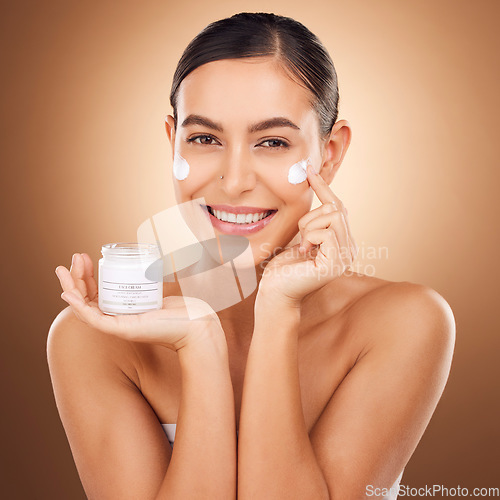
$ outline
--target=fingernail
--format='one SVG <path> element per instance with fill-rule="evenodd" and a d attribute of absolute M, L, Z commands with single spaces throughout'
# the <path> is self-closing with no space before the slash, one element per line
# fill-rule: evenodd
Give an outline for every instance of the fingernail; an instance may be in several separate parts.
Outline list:
<path fill-rule="evenodd" d="M 55 272 L 55 273 L 59 279 L 59 274 L 58 267 L 60 266 L 56 267 Z"/>
<path fill-rule="evenodd" d="M 318 172 L 312 162 L 311 158 L 310 157 L 306 160 L 308 161 L 308 166 L 310 166 L 312 170 L 312 171 L 314 174 L 318 174 L 319 173 L 319 169 L 318 168 Z"/>

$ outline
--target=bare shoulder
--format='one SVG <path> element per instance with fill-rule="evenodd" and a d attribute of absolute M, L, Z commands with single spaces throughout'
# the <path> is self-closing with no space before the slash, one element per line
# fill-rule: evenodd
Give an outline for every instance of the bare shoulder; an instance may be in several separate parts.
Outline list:
<path fill-rule="evenodd" d="M 453 319 L 453 313 L 450 306 L 443 296 L 429 286 L 405 281 L 397 282 L 382 280 L 377 280 L 377 286 L 372 287 L 352 304 L 351 315 L 362 318 L 369 313 L 372 321 L 377 315 L 372 315 L 376 309 L 381 316 L 389 315 L 395 319 L 412 319 L 420 321 L 439 321 L 445 319 L 449 321 Z"/>
<path fill-rule="evenodd" d="M 438 292 L 428 286 L 407 282 L 393 282 L 360 276 L 354 278 L 346 276 L 333 292 L 346 291 L 347 298 L 341 310 L 343 336 L 348 339 L 355 361 L 335 391 L 310 434 L 313 447 L 330 489 L 336 498 L 364 498 L 367 484 L 388 489 L 395 482 L 410 459 L 430 420 L 446 384 L 451 364 L 455 337 L 455 323 L 450 306 Z"/>
<path fill-rule="evenodd" d="M 347 313 L 349 317 L 349 324 L 354 328 L 365 331 L 367 335 L 365 350 L 369 349 L 378 343 L 399 341 L 403 342 L 418 343 L 423 347 L 431 343 L 434 347 L 441 346 L 443 350 L 448 352 L 453 349 L 455 338 L 455 320 L 451 307 L 441 294 L 432 288 L 426 285 L 404 281 L 398 282 L 383 280 L 377 280 L 376 285 L 372 287 L 353 302 Z"/>
<path fill-rule="evenodd" d="M 89 498 L 154 498 L 161 485 L 171 457 L 171 448 L 156 415 L 133 379 L 131 369 L 127 375 L 128 366 L 133 364 L 132 360 L 133 352 L 132 343 L 102 332 L 82 323 L 68 307 L 58 314 L 51 326 L 47 342 L 47 355 L 53 390 L 58 410 L 85 492 Z"/>
<path fill-rule="evenodd" d="M 50 370 L 55 363 L 70 363 L 73 357 L 77 358 L 79 363 L 92 362 L 93 366 L 98 362 L 109 365 L 109 369 L 127 376 L 131 383 L 138 384 L 135 367 L 135 353 L 132 343 L 123 340 L 111 335 L 105 334 L 82 322 L 75 316 L 70 306 L 67 306 L 57 315 L 50 327 L 47 340 L 47 356 Z"/>

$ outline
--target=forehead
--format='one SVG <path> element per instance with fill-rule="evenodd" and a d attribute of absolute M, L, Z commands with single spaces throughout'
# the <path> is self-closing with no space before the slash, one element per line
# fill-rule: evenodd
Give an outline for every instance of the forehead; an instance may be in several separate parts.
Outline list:
<path fill-rule="evenodd" d="M 310 91 L 292 79 L 284 69 L 275 60 L 262 57 L 258 58 L 233 59 L 210 62 L 199 67 L 187 76 L 180 85 L 177 102 L 177 112 L 180 117 L 193 113 L 225 120 L 247 122 L 271 116 L 286 116 L 298 121 L 311 120 L 315 113 L 312 107 Z"/>

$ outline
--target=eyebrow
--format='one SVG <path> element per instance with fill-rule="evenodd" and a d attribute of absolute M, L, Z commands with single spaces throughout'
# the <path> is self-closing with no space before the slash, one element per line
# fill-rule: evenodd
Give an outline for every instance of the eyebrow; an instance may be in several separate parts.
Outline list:
<path fill-rule="evenodd" d="M 286 117 L 275 117 L 250 125 L 248 129 L 249 133 L 258 132 L 272 128 L 279 127 L 288 127 L 297 130 L 301 130 L 298 126 Z M 223 132 L 223 128 L 221 124 L 217 123 L 206 117 L 199 115 L 191 114 L 185 118 L 181 125 L 182 127 L 186 127 L 190 125 L 201 125 L 210 128 L 219 132 Z"/>

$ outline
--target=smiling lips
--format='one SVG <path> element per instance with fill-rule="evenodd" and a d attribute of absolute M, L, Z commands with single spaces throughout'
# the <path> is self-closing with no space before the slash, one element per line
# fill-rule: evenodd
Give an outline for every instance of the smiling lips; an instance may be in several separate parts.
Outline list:
<path fill-rule="evenodd" d="M 277 210 L 254 207 L 243 206 L 235 207 L 227 205 L 211 205 L 202 207 L 209 218 L 214 227 L 224 233 L 231 234 L 245 235 L 259 231 L 265 227 L 273 218 Z"/>

